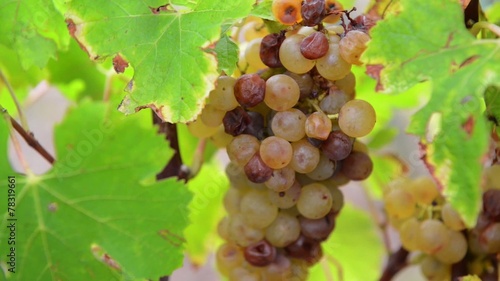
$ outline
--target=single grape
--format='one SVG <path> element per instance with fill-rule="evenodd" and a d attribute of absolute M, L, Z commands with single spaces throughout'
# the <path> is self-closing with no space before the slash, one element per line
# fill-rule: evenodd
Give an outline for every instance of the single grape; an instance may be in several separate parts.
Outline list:
<path fill-rule="evenodd" d="M 279 55 L 279 50 L 281 45 L 285 38 L 284 33 L 273 33 L 268 35 L 267 35 L 262 39 L 260 49 L 260 58 L 265 65 L 272 68 L 282 67 L 283 66 L 280 60 Z"/>
<path fill-rule="evenodd" d="M 312 69 L 316 63 L 314 60 L 310 60 L 304 57 L 301 52 L 301 44 L 305 37 L 304 35 L 300 34 L 295 34 L 288 37 L 283 41 L 279 51 L 280 60 L 284 67 L 288 70 L 292 72 L 300 74 L 305 73 Z"/>
<path fill-rule="evenodd" d="M 228 76 L 220 76 L 216 81 L 216 85 L 214 90 L 210 92 L 209 99 L 209 103 L 214 107 L 220 110 L 225 111 L 229 111 L 233 109 L 239 105 L 234 95 L 234 86 L 236 82 L 235 78 Z"/>
<path fill-rule="evenodd" d="M 332 81 L 341 79 L 345 77 L 350 73 L 351 69 L 351 64 L 347 62 L 340 56 L 339 49 L 339 44 L 330 42 L 328 51 L 326 55 L 320 58 L 316 62 L 316 68 L 319 74 L 325 78 Z"/>
<path fill-rule="evenodd" d="M 298 219 L 294 216 L 291 215 L 281 211 L 271 225 L 267 227 L 265 234 L 266 240 L 270 242 L 274 246 L 282 248 L 287 246 L 295 241 L 299 237 L 301 229 Z"/>
<path fill-rule="evenodd" d="M 234 244 L 230 243 L 225 243 L 219 247 L 216 253 L 216 262 L 219 272 L 225 276 L 228 276 L 229 272 L 233 269 L 239 266 L 243 263 L 243 255 L 238 246 Z"/>
<path fill-rule="evenodd" d="M 350 154 L 342 161 L 341 172 L 351 180 L 358 181 L 364 180 L 369 177 L 373 169 L 373 163 L 370 157 L 366 154 L 362 152 L 354 151 Z"/>
<path fill-rule="evenodd" d="M 311 265 L 319 261 L 323 255 L 321 247 L 319 242 L 308 238 L 302 235 L 300 235 L 298 239 L 291 244 L 284 248 L 287 255 L 293 258 L 301 259 L 305 261 Z"/>
<path fill-rule="evenodd" d="M 352 100 L 343 105 L 340 111 L 338 120 L 339 124 L 342 131 L 346 134 L 352 137 L 362 137 L 370 133 L 374 126 L 376 121 L 376 116 L 375 111 L 371 105 L 367 102 L 363 100 Z"/>
<path fill-rule="evenodd" d="M 328 95 L 327 95 L 321 100 L 319 105 L 322 111 L 328 114 L 335 114 L 339 113 L 341 107 L 350 100 L 353 98 L 347 94 L 343 91 L 338 89 L 335 85 L 329 88 Z"/>
<path fill-rule="evenodd" d="M 254 244 L 250 245 L 244 249 L 244 257 L 247 262 L 253 266 L 260 267 L 264 267 L 269 265 L 276 259 L 277 253 L 276 248 L 267 241 L 266 240 L 262 240 Z"/>
<path fill-rule="evenodd" d="M 273 171 L 271 178 L 267 181 L 266 180 L 265 184 L 269 189 L 274 191 L 277 192 L 285 191 L 289 189 L 293 184 L 295 181 L 295 172 L 291 167 L 287 166 L 280 169 L 277 169 Z"/>
<path fill-rule="evenodd" d="M 194 136 L 198 138 L 207 138 L 213 135 L 217 132 L 217 127 L 211 127 L 206 125 L 202 122 L 201 118 L 199 118 L 194 121 L 187 124 L 188 131 Z"/>
<path fill-rule="evenodd" d="M 258 151 L 252 157 L 244 167 L 244 171 L 249 181 L 256 183 L 263 183 L 270 179 L 273 173 L 273 169 L 266 165 L 263 161 Z"/>
<path fill-rule="evenodd" d="M 314 26 L 320 24 L 324 16 L 325 12 L 325 0 L 306 0 L 302 2 L 301 13 L 303 20 L 302 24 L 308 26 Z"/>
<path fill-rule="evenodd" d="M 242 197 L 241 202 L 240 208 L 243 215 L 247 223 L 251 226 L 260 229 L 262 229 L 268 226 L 274 221 L 278 214 L 278 207 L 273 204 L 270 200 L 267 192 L 258 190 L 251 190 Z"/>
<path fill-rule="evenodd" d="M 298 85 L 292 77 L 282 74 L 278 74 L 269 78 L 266 82 L 264 102 L 268 106 L 272 109 L 278 111 L 283 111 L 287 110 L 291 108 L 298 102 L 300 95 L 300 89 Z"/>
<path fill-rule="evenodd" d="M 266 82 L 257 74 L 244 74 L 237 79 L 234 88 L 234 94 L 237 101 L 244 107 L 253 107 L 257 105 L 264 100 L 265 93 L 266 89 Z"/>
<path fill-rule="evenodd" d="M 345 134 L 341 131 L 337 130 L 330 133 L 327 138 L 322 144 L 321 148 L 323 152 L 330 160 L 335 161 L 341 160 L 347 158 L 351 152 L 354 140 L 350 137 Z"/>
<path fill-rule="evenodd" d="M 400 239 L 404 248 L 409 251 L 417 251 L 419 248 L 417 242 L 417 237 L 420 227 L 420 223 L 417 218 L 413 217 L 409 218 L 409 219 L 402 223 L 400 229 L 399 228 Z"/>
<path fill-rule="evenodd" d="M 307 117 L 305 124 L 305 132 L 308 137 L 317 139 L 322 140 L 326 140 L 331 132 L 332 127 L 332 123 L 328 116 L 322 112 L 314 112 Z"/>
<path fill-rule="evenodd" d="M 352 64 L 358 65 L 362 65 L 360 58 L 362 54 L 365 50 L 367 46 L 366 45 L 370 38 L 368 34 L 359 30 L 350 30 L 345 36 L 345 37 L 340 40 L 339 46 L 340 50 L 340 54 L 345 61 Z"/>
<path fill-rule="evenodd" d="M 282 209 L 287 209 L 292 207 L 295 206 L 296 202 L 297 202 L 301 192 L 301 186 L 299 182 L 295 181 L 290 188 L 284 191 L 278 192 L 274 192 L 276 191 L 269 190 L 269 197 L 271 202 L 278 207 Z"/>
<path fill-rule="evenodd" d="M 297 109 L 292 108 L 285 111 L 281 111 L 276 113 L 272 119 L 271 126 L 273 132 L 275 136 L 280 137 L 288 141 L 297 141 L 301 139 L 305 136 L 305 129 L 306 115 L 301 111 Z"/>
<path fill-rule="evenodd" d="M 300 98 L 304 98 L 308 97 L 311 93 L 313 86 L 314 82 L 309 73 L 302 74 L 298 74 L 288 71 L 287 70 L 284 74 L 291 77 L 298 84 L 300 91 Z"/>
<path fill-rule="evenodd" d="M 449 231 L 446 227 L 441 221 L 433 219 L 427 219 L 420 224 L 420 228 L 417 237 L 417 244 L 420 250 L 426 253 L 431 254 L 435 253 L 441 249 L 446 246 L 449 241 L 450 235 Z"/>
<path fill-rule="evenodd" d="M 223 122 L 224 128 L 226 133 L 230 135 L 235 136 L 242 134 L 250 124 L 252 121 L 251 117 L 248 114 L 244 109 L 238 106 L 234 109 L 230 111 L 226 112 L 225 117 L 224 115 Z"/>
<path fill-rule="evenodd" d="M 343 78 L 334 82 L 335 86 L 340 90 L 344 92 L 348 97 L 349 95 L 349 100 L 354 99 L 355 95 L 355 91 L 356 81 L 355 75 L 351 72 L 348 74 Z"/>
<path fill-rule="evenodd" d="M 332 199 L 331 194 L 327 187 L 322 184 L 318 183 L 314 183 L 303 186 L 302 189 L 301 194 L 297 203 L 297 208 L 302 216 L 311 219 L 318 219 L 327 215 L 330 211 L 332 207 Z"/>
<path fill-rule="evenodd" d="M 384 196 L 385 210 L 387 211 L 388 215 L 394 218 L 399 219 L 403 219 L 411 217 L 415 213 L 416 209 L 416 202 L 414 198 L 410 193 L 403 189 L 392 189 Z"/>
<path fill-rule="evenodd" d="M 429 205 L 439 196 L 439 192 L 436 184 L 431 177 L 420 177 L 413 180 L 405 187 L 414 197 L 418 203 L 425 205 Z"/>
<path fill-rule="evenodd" d="M 264 163 L 268 166 L 273 169 L 280 169 L 288 165 L 291 161 L 293 152 L 291 144 L 287 141 L 282 138 L 274 136 L 272 136 L 263 140 L 260 146 L 260 155 Z"/>
<path fill-rule="evenodd" d="M 234 241 L 238 245 L 242 247 L 246 247 L 263 239 L 264 238 L 264 234 L 263 230 L 250 226 L 247 222 L 245 217 L 240 213 L 230 215 L 229 224 L 229 241 Z"/>
<path fill-rule="evenodd" d="M 321 153 L 319 161 L 315 168 L 310 172 L 306 174 L 308 178 L 319 181 L 328 179 L 329 178 L 334 174 L 336 167 L 336 162 L 329 159 L 325 154 Z"/>
<path fill-rule="evenodd" d="M 249 42 L 245 49 L 244 55 L 247 62 L 250 66 L 256 69 L 263 69 L 267 67 L 261 59 L 260 54 L 260 50 L 262 39 L 263 38 L 255 38 Z"/>
<path fill-rule="evenodd" d="M 285 25 L 294 25 L 294 24 L 302 21 L 301 10 L 301 4 L 302 0 L 273 0 L 272 5 L 272 12 L 275 18 L 281 23 Z"/>
<path fill-rule="evenodd" d="M 259 149 L 260 145 L 259 140 L 255 137 L 251 135 L 246 134 L 242 134 L 233 138 L 227 147 L 227 153 L 230 160 L 239 165 L 242 166 L 246 165 L 248 162 Z"/>
<path fill-rule="evenodd" d="M 305 138 L 300 140 L 292 143 L 293 155 L 291 160 L 290 165 L 296 172 L 301 173 L 307 173 L 311 172 L 315 169 L 319 162 L 320 158 L 320 153 L 319 149 L 310 144 Z"/>
<path fill-rule="evenodd" d="M 318 31 L 313 33 L 310 35 L 304 38 L 300 44 L 300 52 L 306 59 L 313 60 L 319 59 L 327 54 L 329 47 L 329 43 L 327 38 L 324 33 Z"/>
<path fill-rule="evenodd" d="M 455 231 L 460 231 L 466 229 L 466 226 L 459 213 L 453 208 L 449 202 L 448 202 L 442 207 L 441 212 L 441 216 L 444 224 L 449 228 Z"/>
<path fill-rule="evenodd" d="M 458 262 L 464 258 L 467 252 L 468 246 L 467 242 L 465 238 L 462 233 L 457 231 L 449 230 L 449 241 L 443 248 L 439 250 L 435 253 L 435 257 L 440 261 L 446 264 L 453 264 Z"/>
<path fill-rule="evenodd" d="M 420 262 L 420 267 L 423 275 L 429 280 L 433 281 L 437 281 L 450 280 L 451 273 L 451 269 L 450 265 L 442 263 L 435 258 L 431 256 L 427 256 Z"/>
<path fill-rule="evenodd" d="M 301 216 L 299 219 L 302 234 L 308 238 L 319 241 L 323 241 L 327 239 L 330 234 L 331 234 L 335 227 L 335 212 L 331 211 L 324 217 L 319 219 L 309 219 Z"/>

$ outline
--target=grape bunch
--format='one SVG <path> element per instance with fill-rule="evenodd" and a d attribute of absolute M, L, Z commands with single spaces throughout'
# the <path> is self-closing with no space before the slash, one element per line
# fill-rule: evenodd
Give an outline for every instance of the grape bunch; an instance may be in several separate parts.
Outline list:
<path fill-rule="evenodd" d="M 373 165 L 365 145 L 355 139 L 371 133 L 376 121 L 375 111 L 368 102 L 355 98 L 355 78 L 351 70 L 351 64 L 361 64 L 359 59 L 369 38 L 365 30 L 352 28 L 347 33 L 341 25 L 327 22 L 338 22 L 341 15 L 338 3 L 330 1 L 274 0 L 272 6 L 273 12 L 278 21 L 291 27 L 277 33 L 269 33 L 258 19 L 249 20 L 239 31 L 236 38 L 244 48 L 239 63 L 241 70 L 238 77 L 220 75 L 199 118 L 187 126 L 193 135 L 212 140 L 217 146 L 226 148 L 230 162 L 225 169 L 232 186 L 224 197 L 224 206 L 228 214 L 219 224 L 218 233 L 226 241 L 218 250 L 216 256 L 219 271 L 231 280 L 307 280 L 308 268 L 320 260 L 323 254 L 321 243 L 326 240 L 335 228 L 335 221 L 341 210 L 344 199 L 339 187 L 350 181 L 362 181 L 370 175 Z"/>
<path fill-rule="evenodd" d="M 470 274 L 481 276 L 482 280 L 497 280 L 496 263 L 496 254 L 500 253 L 500 181 L 498 177 L 500 173 L 500 165 L 493 165 L 485 170 L 485 175 L 483 199 L 483 209 L 474 228 L 468 229 L 459 214 L 439 192 L 434 180 L 429 177 L 422 177 L 415 179 L 402 179 L 394 182 L 389 186 L 384 194 L 384 204 L 386 212 L 392 225 L 398 230 L 402 246 L 410 252 L 420 253 L 418 260 L 422 274 L 429 280 L 451 280 L 454 264 L 460 268 L 459 276 Z"/>

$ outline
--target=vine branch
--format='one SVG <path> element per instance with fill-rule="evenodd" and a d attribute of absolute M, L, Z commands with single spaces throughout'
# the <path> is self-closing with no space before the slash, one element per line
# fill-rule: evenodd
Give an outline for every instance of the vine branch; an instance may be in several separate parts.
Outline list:
<path fill-rule="evenodd" d="M 35 139 L 32 133 L 28 132 L 13 118 L 9 115 L 7 111 L 4 107 L 0 105 L 0 111 L 9 119 L 12 126 L 23 138 L 29 146 L 30 146 L 36 151 L 45 159 L 51 164 L 54 164 L 55 160 L 53 156 Z"/>
<path fill-rule="evenodd" d="M 390 255 L 386 266 L 379 280 L 380 281 L 389 281 L 400 271 L 405 267 L 407 266 L 407 260 L 409 253 L 407 250 L 402 247 L 401 246 L 398 250 Z"/>

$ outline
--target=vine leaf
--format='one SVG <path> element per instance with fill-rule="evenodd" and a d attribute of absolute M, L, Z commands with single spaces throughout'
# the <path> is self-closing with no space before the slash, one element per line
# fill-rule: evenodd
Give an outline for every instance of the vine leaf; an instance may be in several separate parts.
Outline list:
<path fill-rule="evenodd" d="M 235 42 L 233 42 L 231 38 L 225 33 L 223 33 L 215 45 L 215 48 L 211 50 L 217 55 L 218 62 L 218 66 L 217 71 L 226 73 L 226 75 L 230 75 L 237 69 L 238 55 L 239 49 Z"/>
<path fill-rule="evenodd" d="M 106 1 L 97 4 L 91 0 L 74 0 L 68 2 L 66 15 L 71 33 L 92 59 L 96 60 L 108 57 L 113 57 L 118 54 L 134 68 L 134 78 L 129 84 L 129 92 L 120 105 L 119 110 L 126 114 L 134 113 L 144 108 L 151 108 L 165 121 L 173 123 L 191 121 L 199 114 L 218 74 L 217 69 L 217 62 L 214 56 L 203 51 L 217 40 L 223 23 L 246 16 L 255 1 L 249 0 L 235 1 L 225 0 L 174 1 L 170 4 L 162 5 L 155 1 L 134 1 L 130 2 Z"/>
<path fill-rule="evenodd" d="M 435 1 L 401 0 L 402 10 L 399 14 L 389 16 L 372 30 L 372 40 L 363 58 L 368 64 L 381 66 L 379 81 L 385 93 L 401 92 L 422 81 L 432 81 L 432 93 L 427 105 L 414 115 L 408 131 L 421 137 L 428 167 L 439 182 L 451 203 L 461 214 L 469 225 L 474 225 L 480 206 L 480 190 L 481 158 L 486 152 L 488 137 L 486 122 L 483 116 L 483 93 L 488 85 L 500 83 L 500 40 L 477 40 L 466 29 L 463 24 L 463 12 L 459 3 L 454 0 Z M 440 115 L 439 130 L 432 140 L 425 138 L 431 116 Z"/>
<path fill-rule="evenodd" d="M 0 17 L 2 20 L 0 27 L 0 43 L 17 52 L 19 58 L 22 66 L 25 70 L 29 69 L 33 65 L 41 68 L 45 67 L 50 58 L 55 59 L 57 50 L 67 48 L 70 37 L 64 24 L 64 19 L 53 2 L 44 0 L 29 0 L 21 2 L 15 1 L 9 1 L 5 2 L 0 5 Z"/>
<path fill-rule="evenodd" d="M 50 172 L 41 176 L 17 176 L 16 200 L 17 234 L 16 238 L 17 272 L 11 275 L 11 280 L 97 280 L 132 280 L 157 279 L 161 276 L 169 274 L 183 263 L 183 230 L 188 224 L 182 207 L 190 202 L 191 196 L 182 183 L 170 180 L 154 183 L 155 173 L 160 170 L 172 153 L 162 136 L 158 135 L 150 120 L 150 115 L 140 114 L 127 118 L 114 109 L 103 104 L 87 102 L 74 109 L 55 130 L 55 143 L 57 154 L 56 164 Z M 0 236 L 0 240 L 5 241 L 9 234 L 3 209 Z M 2 253 L 7 253 L 7 243 L 0 243 Z M 1 192 L 0 200 L 6 202 L 7 192 Z M 2 254 L 0 261 L 4 265 L 8 256 Z M 0 126 L 3 141 L 4 127 Z"/>
<path fill-rule="evenodd" d="M 500 87 L 494 86 L 489 86 L 486 90 L 484 96 L 485 94 L 486 112 L 487 116 L 490 121 L 494 122 L 496 126 L 500 126 Z"/>

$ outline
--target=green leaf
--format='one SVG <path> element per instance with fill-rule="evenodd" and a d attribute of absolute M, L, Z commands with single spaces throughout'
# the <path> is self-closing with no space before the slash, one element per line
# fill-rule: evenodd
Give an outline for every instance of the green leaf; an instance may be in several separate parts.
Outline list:
<path fill-rule="evenodd" d="M 259 3 L 254 5 L 254 6 L 249 15 L 252 16 L 260 17 L 260 18 L 269 20 L 274 21 L 276 20 L 272 12 L 272 4 L 273 0 L 264 0 Z"/>
<path fill-rule="evenodd" d="M 337 218 L 335 230 L 323 246 L 323 251 L 329 264 L 328 268 L 335 277 L 333 280 L 338 280 L 337 276 L 334 272 L 338 273 L 338 268 L 328 261 L 328 257 L 334 258 L 341 266 L 343 274 L 343 280 L 356 281 L 376 280 L 380 273 L 381 260 L 383 259 L 384 251 L 376 225 L 366 212 L 361 211 L 355 208 L 351 204 L 346 204 Z M 325 280 L 332 280 L 332 278 L 326 278 L 323 266 L 318 264 L 312 268 L 308 280 L 320 281 Z"/>
<path fill-rule="evenodd" d="M 186 245 L 186 249 L 190 259 L 195 264 L 201 265 L 205 263 L 208 255 L 212 252 L 216 251 L 216 243 L 219 239 L 216 228 L 224 213 L 223 205 L 222 201 L 229 186 L 228 180 L 220 163 L 213 160 L 203 165 L 198 175 L 188 182 L 189 189 L 193 194 L 193 199 L 189 205 L 189 217 L 190 225 L 185 229 Z"/>
<path fill-rule="evenodd" d="M 494 86 L 489 86 L 486 90 L 484 96 L 485 94 L 486 111 L 487 117 L 492 121 L 498 126 L 500 121 L 500 87 Z"/>
<path fill-rule="evenodd" d="M 429 102 L 413 117 L 408 131 L 425 139 L 430 118 L 435 113 L 441 114 L 440 130 L 433 140 L 427 139 L 426 144 L 427 162 L 444 187 L 444 191 L 451 203 L 461 214 L 469 225 L 473 225 L 479 212 L 480 200 L 480 182 L 481 158 L 486 151 L 488 134 L 485 120 L 482 115 L 483 107 L 482 97 L 487 85 L 500 83 L 500 40 L 477 40 L 465 28 L 463 24 L 462 8 L 457 1 L 451 0 L 435 1 L 401 0 L 402 11 L 378 23 L 371 33 L 372 39 L 363 57 L 368 64 L 381 66 L 380 82 L 385 92 L 401 92 L 422 81 L 431 80 L 432 92 Z M 434 23 L 422 28 L 424 22 Z"/>
<path fill-rule="evenodd" d="M 0 172 L 1 180 L 4 180 L 8 175 L 13 175 L 13 171 L 9 161 L 7 152 L 8 148 L 9 130 L 9 126 L 7 122 L 9 122 L 6 115 L 0 113 L 0 155 L 4 155 L 0 157 Z M 5 202 L 7 201 L 2 201 Z"/>
<path fill-rule="evenodd" d="M 234 1 L 224 0 L 174 1 L 173 3 L 182 6 L 163 6 L 166 1 L 130 1 L 122 2 L 104 1 L 97 4 L 92 0 L 74 0 L 67 3 L 68 11 L 66 15 L 74 24 L 75 36 L 86 48 L 91 58 L 104 58 L 120 54 L 134 69 L 134 77 L 128 88 L 130 93 L 125 97 L 119 108 L 123 113 L 130 114 L 146 107 L 154 108 L 162 119 L 173 123 L 191 121 L 198 115 L 218 74 L 214 56 L 207 53 L 202 49 L 208 47 L 217 40 L 223 23 L 246 16 L 255 1 L 249 0 Z"/>
<path fill-rule="evenodd" d="M 232 75 L 237 67 L 238 57 L 239 48 L 231 39 L 227 34 L 223 34 L 217 43 L 216 43 L 214 51 L 217 56 L 218 66 L 217 72 L 224 72 L 228 75 Z"/>
<path fill-rule="evenodd" d="M 57 50 L 66 48 L 69 42 L 70 37 L 62 16 L 58 11 L 53 2 L 48 0 L 28 0 L 23 2 L 15 1 L 7 1 L 0 6 L 0 17 L 2 20 L 0 27 L 0 43 L 16 51 L 19 58 L 24 69 L 28 69 L 34 65 L 40 68 L 44 68 L 50 58 L 55 59 Z"/>
<path fill-rule="evenodd" d="M 389 143 L 396 137 L 398 133 L 398 129 L 394 128 L 383 128 L 376 133 L 368 144 L 367 144 L 370 149 L 379 149 Z"/>
<path fill-rule="evenodd" d="M 55 136 L 57 161 L 53 169 L 46 175 L 21 177 L 17 179 L 16 208 L 17 228 L 16 247 L 18 272 L 11 276 L 12 280 L 141 280 L 146 278 L 156 280 L 161 276 L 169 274 L 183 263 L 183 231 L 187 224 L 183 207 L 189 203 L 191 196 L 183 184 L 172 179 L 149 184 L 154 181 L 155 173 L 161 169 L 172 155 L 163 136 L 158 135 L 151 123 L 150 114 L 138 114 L 132 117 L 125 118 L 113 108 L 100 103 L 87 102 L 70 112 L 62 124 L 56 127 Z M 5 242 L 7 221 L 3 219 L 1 225 L 0 240 Z M 1 192 L 0 200 L 6 203 L 5 192 Z M 6 253 L 6 243 L 1 243 L 1 252 Z M 1 263 L 5 262 L 6 256 L 2 254 Z"/>

